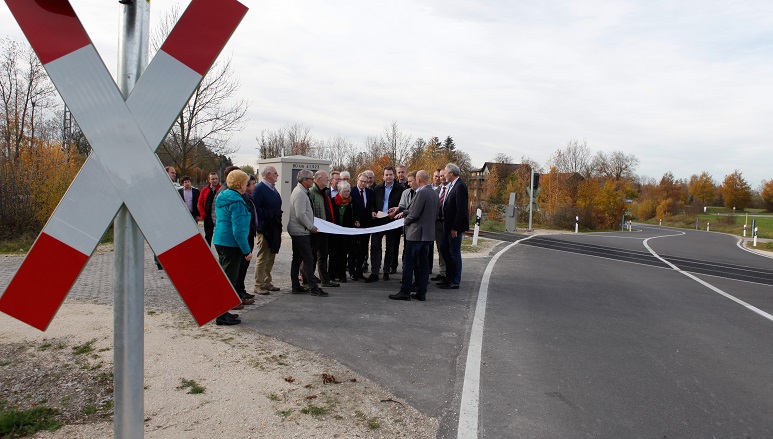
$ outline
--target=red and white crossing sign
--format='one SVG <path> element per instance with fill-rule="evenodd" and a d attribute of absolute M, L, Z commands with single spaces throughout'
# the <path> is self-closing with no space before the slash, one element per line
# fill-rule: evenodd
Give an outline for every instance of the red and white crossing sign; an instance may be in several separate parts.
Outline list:
<path fill-rule="evenodd" d="M 240 299 L 212 254 L 155 154 L 156 149 L 247 11 L 246 7 L 235 0 L 193 0 L 125 101 L 67 0 L 6 0 L 7 4 L 92 147 L 93 152 L 49 220 L 0 300 L 0 311 L 42 330 L 46 329 L 122 204 L 126 205 L 198 324 L 202 325 L 240 303 Z"/>

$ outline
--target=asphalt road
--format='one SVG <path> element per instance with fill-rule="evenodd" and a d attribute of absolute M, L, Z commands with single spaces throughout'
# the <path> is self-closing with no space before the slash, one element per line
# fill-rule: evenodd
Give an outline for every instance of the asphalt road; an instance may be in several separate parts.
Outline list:
<path fill-rule="evenodd" d="M 498 260 L 491 277 L 483 339 L 478 436 L 490 438 L 773 438 L 773 321 L 669 266 L 643 246 L 645 241 L 658 256 L 726 294 L 769 314 L 773 312 L 773 261 L 739 249 L 731 236 L 646 226 L 641 232 L 534 237 L 510 249 Z"/>

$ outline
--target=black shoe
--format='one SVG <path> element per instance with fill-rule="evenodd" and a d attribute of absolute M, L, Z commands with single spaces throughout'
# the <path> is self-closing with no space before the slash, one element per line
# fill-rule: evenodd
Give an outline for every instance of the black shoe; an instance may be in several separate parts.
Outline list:
<path fill-rule="evenodd" d="M 449 281 L 445 280 L 444 281 L 438 282 L 436 284 L 438 287 L 449 286 L 451 285 Z"/>
<path fill-rule="evenodd" d="M 354 281 L 359 281 L 363 278 L 356 276 L 351 276 L 349 279 L 349 280 Z"/>
<path fill-rule="evenodd" d="M 240 294 L 241 298 L 246 299 L 254 299 L 255 297 L 255 295 L 254 294 L 246 293 L 247 292 Z"/>
<path fill-rule="evenodd" d="M 327 297 L 329 296 L 329 294 L 321 289 L 317 288 L 317 289 L 311 291 L 311 293 L 310 293 L 312 296 Z"/>
<path fill-rule="evenodd" d="M 397 300 L 410 301 L 411 299 L 411 295 L 407 294 L 409 293 L 400 292 L 396 294 L 390 294 L 388 297 L 393 300 Z"/>
<path fill-rule="evenodd" d="M 391 271 L 390 269 L 389 274 L 396 274 L 397 272 L 397 268 L 391 268 Z"/>
<path fill-rule="evenodd" d="M 425 301 L 426 299 L 425 295 L 413 294 L 411 294 L 410 297 L 416 300 L 421 301 Z"/>
<path fill-rule="evenodd" d="M 220 326 L 221 325 L 233 325 L 240 324 L 241 320 L 237 318 L 234 318 L 227 314 L 223 314 L 216 319 L 216 325 Z"/>
<path fill-rule="evenodd" d="M 163 270 L 163 268 L 161 264 L 157 262 L 156 263 L 157 269 L 159 270 Z"/>
<path fill-rule="evenodd" d="M 443 284 L 437 286 L 441 289 L 459 289 L 459 285 Z"/>
<path fill-rule="evenodd" d="M 291 294 L 304 294 L 309 293 L 310 290 L 306 288 L 302 287 L 293 287 L 291 291 Z"/>
<path fill-rule="evenodd" d="M 226 314 L 231 317 L 231 318 L 236 319 L 239 317 L 239 314 L 232 313 L 228 312 L 224 313 Z"/>
<path fill-rule="evenodd" d="M 331 281 L 323 284 L 321 285 L 324 287 L 340 287 L 340 284 L 336 282 Z"/>
<path fill-rule="evenodd" d="M 383 275 L 383 279 L 384 281 L 388 281 L 389 279 L 389 274 L 385 272 Z"/>
<path fill-rule="evenodd" d="M 430 280 L 434 282 L 439 282 L 437 281 L 443 282 L 441 281 L 446 281 L 446 277 L 442 275 L 439 275 L 432 277 Z"/>
<path fill-rule="evenodd" d="M 365 283 L 369 283 L 376 282 L 379 280 L 378 277 L 379 276 L 375 274 L 371 274 L 369 277 L 364 280 Z"/>

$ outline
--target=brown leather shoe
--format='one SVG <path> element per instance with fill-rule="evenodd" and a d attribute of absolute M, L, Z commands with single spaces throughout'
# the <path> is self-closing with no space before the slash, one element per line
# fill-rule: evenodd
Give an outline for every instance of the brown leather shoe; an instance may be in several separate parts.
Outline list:
<path fill-rule="evenodd" d="M 234 310 L 240 310 L 244 308 L 244 305 L 242 304 L 240 304 L 236 306 L 230 309 Z"/>
<path fill-rule="evenodd" d="M 255 303 L 255 300 L 253 299 L 242 299 L 242 305 L 250 305 Z"/>

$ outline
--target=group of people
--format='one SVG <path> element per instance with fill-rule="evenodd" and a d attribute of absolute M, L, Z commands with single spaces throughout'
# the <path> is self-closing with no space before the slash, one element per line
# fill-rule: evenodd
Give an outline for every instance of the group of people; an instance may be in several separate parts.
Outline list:
<path fill-rule="evenodd" d="M 330 295 L 322 288 L 332 288 L 349 281 L 377 282 L 397 273 L 398 262 L 402 259 L 402 276 L 399 291 L 388 298 L 396 300 L 425 300 L 433 266 L 435 245 L 438 251 L 439 273 L 430 279 L 441 289 L 458 289 L 461 282 L 462 261 L 461 250 L 462 234 L 469 229 L 468 192 L 457 165 L 450 163 L 431 174 L 424 170 L 408 172 L 404 166 L 385 166 L 381 183 L 376 185 L 374 172 L 366 169 L 352 183 L 349 171 L 298 171 L 296 185 L 291 194 L 287 230 L 292 242 L 291 293 L 325 297 Z M 255 294 L 267 295 L 279 290 L 272 282 L 272 268 L 281 244 L 282 224 L 282 200 L 276 185 L 278 174 L 275 167 L 268 165 L 261 168 L 261 182 L 234 166 L 225 169 L 225 186 L 221 186 L 216 172 L 209 175 L 209 185 L 200 190 L 191 187 L 189 177 L 183 177 L 180 194 L 194 219 L 203 221 L 206 242 L 215 245 L 221 265 L 243 302 L 236 309 L 254 303 Z M 253 295 L 247 292 L 244 282 L 253 253 L 253 248 L 257 248 Z M 240 324 L 237 314 L 227 312 L 215 319 L 218 325 Z M 324 227 L 322 232 L 315 224 L 315 219 L 326 221 L 343 228 Z M 404 244 L 401 258 L 399 252 L 401 240 Z M 402 225 L 393 222 L 402 219 Z"/>

